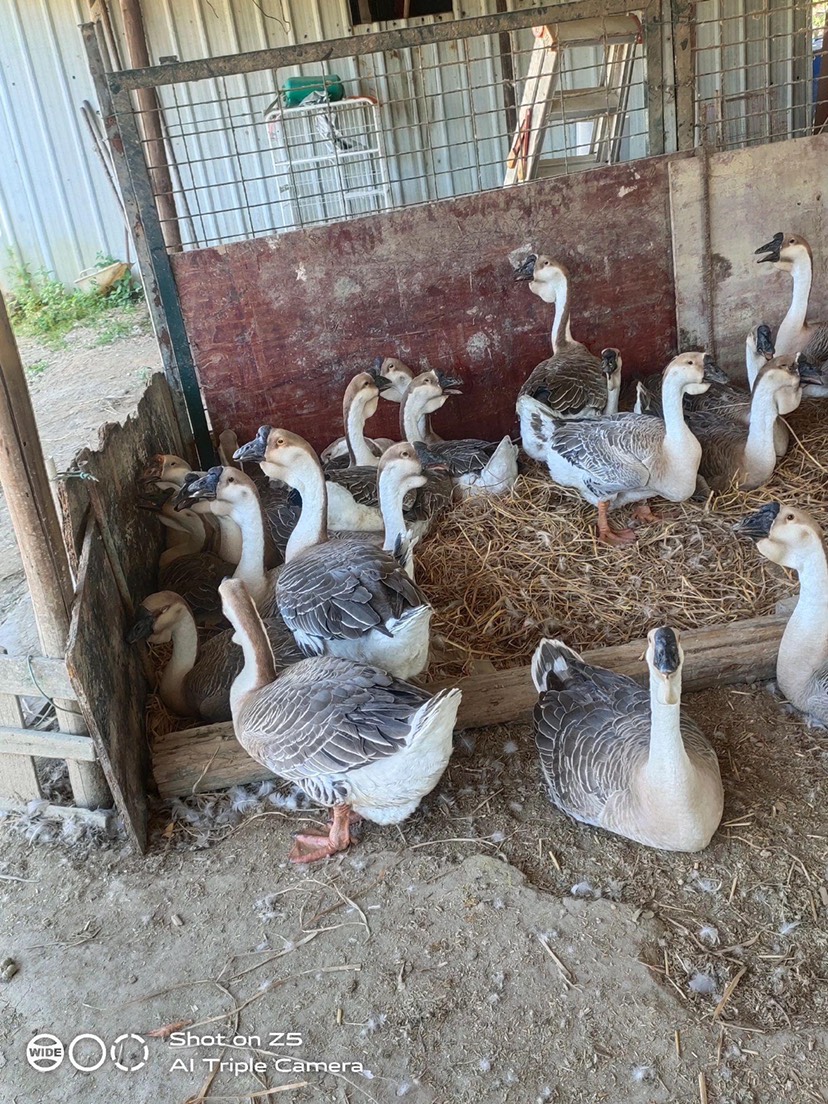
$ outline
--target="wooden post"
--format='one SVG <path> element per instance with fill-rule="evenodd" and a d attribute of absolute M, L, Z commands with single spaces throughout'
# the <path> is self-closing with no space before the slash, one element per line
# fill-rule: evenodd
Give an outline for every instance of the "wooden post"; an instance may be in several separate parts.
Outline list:
<path fill-rule="evenodd" d="M 145 142 L 145 154 L 152 181 L 152 189 L 157 205 L 165 242 L 169 250 L 179 252 L 182 246 L 176 205 L 164 138 L 162 119 L 158 97 L 155 88 L 138 89 L 135 93 L 140 128 Z M 141 68 L 149 66 L 150 61 L 140 0 L 121 0 L 121 7 L 129 66 Z"/>
<path fill-rule="evenodd" d="M 0 295 L 0 483 L 4 491 L 30 591 L 43 655 L 62 659 L 66 648 L 74 589 L 67 555 L 55 507 L 24 372 L 2 295 Z M 111 806 L 111 796 L 98 763 L 69 761 L 70 780 L 77 805 L 88 808 Z M 55 701 L 60 730 L 69 733 L 84 733 L 86 729 L 75 704 L 64 701 Z M 12 719 L 6 711 L 6 723 Z"/>

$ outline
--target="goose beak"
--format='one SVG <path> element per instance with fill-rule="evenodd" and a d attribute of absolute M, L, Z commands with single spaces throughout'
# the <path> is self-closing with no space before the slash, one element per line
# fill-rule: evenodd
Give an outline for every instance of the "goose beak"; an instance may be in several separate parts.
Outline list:
<path fill-rule="evenodd" d="M 190 473 L 196 477 L 187 480 L 176 496 L 175 509 L 179 511 L 184 509 L 196 502 L 216 500 L 217 494 L 217 486 L 223 470 L 221 467 L 213 467 L 206 473 L 202 475 Z"/>
<path fill-rule="evenodd" d="M 770 262 L 778 262 L 780 259 L 780 254 L 782 243 L 784 239 L 784 232 L 778 232 L 770 242 L 755 250 L 755 255 L 762 254 L 768 255 L 760 257 L 757 263 Z"/>
<path fill-rule="evenodd" d="M 669 676 L 675 674 L 681 665 L 681 660 L 677 637 L 673 629 L 666 627 L 662 627 L 653 632 L 651 638 L 653 653 L 653 665 L 662 675 Z"/>
<path fill-rule="evenodd" d="M 523 263 L 519 267 L 515 269 L 514 278 L 517 281 L 531 281 L 534 277 L 534 271 L 537 258 L 537 254 L 529 254 L 529 255 Z"/>
<path fill-rule="evenodd" d="M 428 474 L 435 474 L 447 473 L 449 469 L 442 458 L 429 450 L 423 442 L 415 442 L 414 447 L 423 469 Z"/>
<path fill-rule="evenodd" d="M 756 343 L 757 351 L 764 356 L 766 360 L 774 359 L 775 353 L 775 346 L 772 337 L 770 328 L 767 325 L 763 324 L 757 327 L 756 336 Z"/>
<path fill-rule="evenodd" d="M 239 461 L 259 462 L 265 459 L 266 448 L 271 426 L 261 426 L 258 431 L 256 437 L 251 441 L 239 447 L 233 455 L 233 459 Z"/>
<path fill-rule="evenodd" d="M 438 379 L 438 383 L 445 394 L 453 394 L 457 395 L 462 394 L 463 381 L 459 378 L 450 376 L 437 369 L 436 375 Z"/>
<path fill-rule="evenodd" d="M 394 386 L 391 380 L 384 376 L 371 370 L 369 372 L 380 394 L 385 391 Z"/>
<path fill-rule="evenodd" d="M 160 478 L 162 469 L 162 461 L 160 455 L 155 455 L 150 461 L 144 469 L 139 477 L 139 483 L 143 484 L 152 483 Z"/>
<path fill-rule="evenodd" d="M 713 357 L 705 353 L 703 364 L 703 377 L 705 382 L 712 383 L 727 384 L 729 379 L 725 372 L 714 364 Z"/>
<path fill-rule="evenodd" d="M 172 497 L 174 492 L 171 488 L 163 489 L 154 489 L 149 482 L 143 488 L 136 498 L 136 503 L 139 509 L 155 513 L 160 513 L 164 506 Z"/>
<path fill-rule="evenodd" d="M 779 502 L 773 502 L 767 504 L 754 513 L 745 517 L 734 526 L 734 532 L 747 537 L 755 542 L 768 537 L 781 508 Z"/>
<path fill-rule="evenodd" d="M 531 253 L 519 268 L 514 269 L 514 278 L 523 280 L 534 279 L 534 265 L 538 258 L 538 253 Z"/>
<path fill-rule="evenodd" d="M 805 359 L 802 353 L 798 353 L 795 359 L 795 365 L 799 372 L 800 379 L 802 383 L 806 383 L 825 384 L 825 378 L 822 370 Z"/>
<path fill-rule="evenodd" d="M 139 641 L 148 639 L 154 633 L 154 615 L 145 607 L 141 605 L 136 609 L 134 618 L 126 634 L 125 640 L 129 644 L 133 644 Z"/>
<path fill-rule="evenodd" d="M 608 348 L 601 351 L 602 367 L 603 373 L 608 377 L 614 374 L 618 367 L 618 350 L 613 348 Z"/>

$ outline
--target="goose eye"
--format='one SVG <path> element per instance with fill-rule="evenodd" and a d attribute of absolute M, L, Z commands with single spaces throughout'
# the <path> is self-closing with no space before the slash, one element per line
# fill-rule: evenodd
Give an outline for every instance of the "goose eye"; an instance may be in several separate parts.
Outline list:
<path fill-rule="evenodd" d="M 788 521 L 792 521 L 794 520 L 794 516 L 791 512 L 786 515 L 786 520 Z"/>

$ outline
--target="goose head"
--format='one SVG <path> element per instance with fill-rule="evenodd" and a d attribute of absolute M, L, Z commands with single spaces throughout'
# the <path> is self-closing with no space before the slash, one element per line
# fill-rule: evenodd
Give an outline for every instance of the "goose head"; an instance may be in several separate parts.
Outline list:
<path fill-rule="evenodd" d="M 760 370 L 754 383 L 753 394 L 764 392 L 772 395 L 778 414 L 784 416 L 796 410 L 801 403 L 803 383 L 824 383 L 822 373 L 803 358 L 801 353 L 794 356 L 783 355 L 770 360 Z"/>
<path fill-rule="evenodd" d="M 710 354 L 703 352 L 686 352 L 678 355 L 668 364 L 663 373 L 664 382 L 676 380 L 685 394 L 704 394 L 709 388 L 711 383 L 727 384 L 728 376 L 715 365 Z"/>
<path fill-rule="evenodd" d="M 378 466 L 378 479 L 380 483 L 389 478 L 401 488 L 406 491 L 422 487 L 427 481 L 427 476 L 415 445 L 404 442 L 392 446 L 383 453 Z"/>
<path fill-rule="evenodd" d="M 678 633 L 670 627 L 661 627 L 649 631 L 646 658 L 650 673 L 650 684 L 658 702 L 665 705 L 679 705 L 681 698 L 681 673 L 685 655 L 681 647 Z"/>
<path fill-rule="evenodd" d="M 190 464 L 182 458 L 173 454 L 156 454 L 151 458 L 140 477 L 140 483 L 158 483 L 179 486 L 183 484 L 185 476 L 192 470 Z"/>
<path fill-rule="evenodd" d="M 378 407 L 380 394 L 392 387 L 391 381 L 379 373 L 373 370 L 359 373 L 352 378 L 345 391 L 343 402 L 343 412 L 346 423 L 353 408 L 361 410 L 364 420 L 370 419 L 376 412 Z"/>
<path fill-rule="evenodd" d="M 602 370 L 607 380 L 607 385 L 609 390 L 618 390 L 621 385 L 621 380 L 622 360 L 620 352 L 617 348 L 607 348 L 601 351 Z"/>
<path fill-rule="evenodd" d="M 749 331 L 746 338 L 746 355 L 751 358 L 761 358 L 767 361 L 773 359 L 775 352 L 775 348 L 770 327 L 766 324 L 762 323 Z"/>
<path fill-rule="evenodd" d="M 529 282 L 530 290 L 544 301 L 548 303 L 554 303 L 569 277 L 569 272 L 564 265 L 551 259 L 544 254 L 531 253 L 521 265 L 514 271 L 514 280 Z"/>
<path fill-rule="evenodd" d="M 740 521 L 735 527 L 737 532 L 755 542 L 758 550 L 764 557 L 779 565 L 799 571 L 807 560 L 815 553 L 821 552 L 823 545 L 822 533 L 817 523 L 810 515 L 799 509 L 772 501 Z"/>
<path fill-rule="evenodd" d="M 190 508 L 199 503 L 207 504 L 209 511 L 217 515 L 231 515 L 240 507 L 258 505 L 259 501 L 258 492 L 252 479 L 245 473 L 236 468 L 216 466 L 194 479 L 188 482 L 177 497 L 176 510 Z"/>
<path fill-rule="evenodd" d="M 301 481 L 297 478 L 299 473 L 307 471 L 312 465 L 321 471 L 315 452 L 307 441 L 297 435 L 285 430 L 262 425 L 253 441 L 241 447 L 234 456 L 235 459 L 256 460 L 269 478 L 280 480 L 292 487 L 301 490 Z"/>
<path fill-rule="evenodd" d="M 449 395 L 460 394 L 461 381 L 457 378 L 449 376 L 437 370 L 429 370 L 416 377 L 411 381 L 405 397 L 405 403 L 416 410 L 418 414 L 432 414 L 443 406 Z"/>
<path fill-rule="evenodd" d="M 812 251 L 806 239 L 796 234 L 786 235 L 782 232 L 777 232 L 772 240 L 755 251 L 755 255 L 762 254 L 757 263 L 772 263 L 774 267 L 780 270 L 790 272 L 795 262 L 805 259 L 810 263 L 812 259 Z"/>
<path fill-rule="evenodd" d="M 388 385 L 381 392 L 383 398 L 396 403 L 400 403 L 413 377 L 413 373 L 409 367 L 400 360 L 394 357 L 378 357 L 377 357 L 370 371 L 372 375 L 384 377 L 388 381 Z"/>
<path fill-rule="evenodd" d="M 126 634 L 126 642 L 132 644 L 144 640 L 154 644 L 168 643 L 175 629 L 193 615 L 185 600 L 173 591 L 163 591 L 148 595 L 136 609 L 132 622 Z"/>

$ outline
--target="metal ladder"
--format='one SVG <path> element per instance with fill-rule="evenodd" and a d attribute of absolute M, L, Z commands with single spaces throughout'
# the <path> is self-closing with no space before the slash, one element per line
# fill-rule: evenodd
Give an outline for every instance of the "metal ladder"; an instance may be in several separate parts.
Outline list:
<path fill-rule="evenodd" d="M 534 41 L 514 138 L 507 158 L 504 187 L 567 171 L 573 165 L 585 166 L 617 161 L 625 122 L 635 59 L 635 48 L 642 40 L 642 25 L 633 14 L 572 21 L 533 28 Z M 568 90 L 561 87 L 565 51 L 587 46 L 604 46 L 602 81 L 597 87 Z M 589 153 L 543 160 L 540 156 L 549 123 L 575 123 L 593 120 Z"/>

